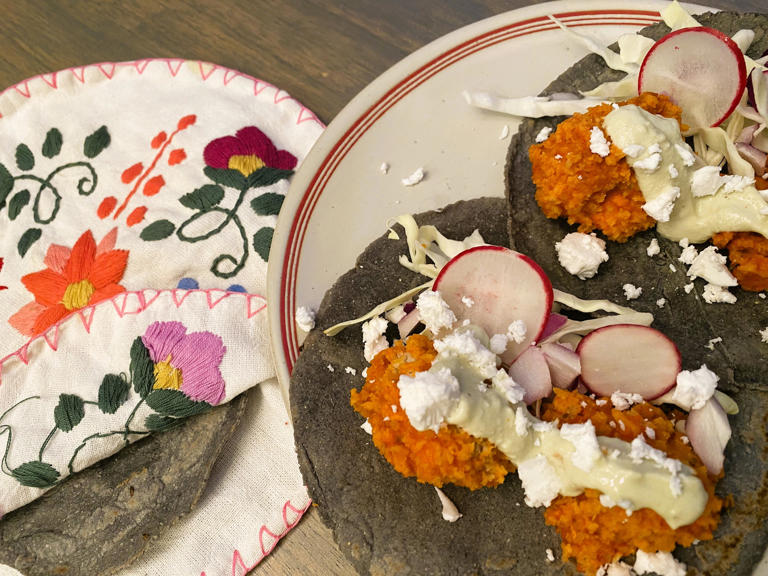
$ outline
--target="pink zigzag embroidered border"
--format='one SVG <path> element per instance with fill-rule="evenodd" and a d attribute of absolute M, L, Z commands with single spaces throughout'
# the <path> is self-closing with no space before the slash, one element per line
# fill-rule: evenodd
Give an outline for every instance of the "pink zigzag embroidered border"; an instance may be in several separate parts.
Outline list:
<path fill-rule="evenodd" d="M 259 540 L 262 556 L 250 566 L 246 564 L 239 550 L 235 549 L 232 556 L 232 576 L 243 576 L 248 572 L 252 570 L 262 562 L 276 546 L 281 539 L 292 529 L 297 525 L 311 505 L 311 501 L 302 509 L 298 509 L 293 506 L 290 500 L 287 500 L 283 507 L 282 516 L 285 528 L 280 534 L 276 535 L 271 532 L 265 525 L 262 525 L 259 531 Z M 296 514 L 296 518 L 292 522 L 288 518 L 288 512 L 289 510 Z M 271 536 L 271 542 L 265 545 L 264 534 Z M 207 576 L 205 571 L 201 571 L 200 576 Z M 238 567 L 242 570 L 238 575 Z"/>
<path fill-rule="evenodd" d="M 299 109 L 296 121 L 297 126 L 307 121 L 314 121 L 322 127 L 326 127 L 312 111 L 307 108 L 297 100 L 270 83 L 256 78 L 247 74 L 209 62 L 188 60 L 175 58 L 151 58 L 122 62 L 104 62 L 68 68 L 60 71 L 40 74 L 24 80 L 0 92 L 0 99 L 9 91 L 14 91 L 26 98 L 32 98 L 34 94 L 29 85 L 40 79 L 49 89 L 59 90 L 59 77 L 65 73 L 70 73 L 82 84 L 86 83 L 85 76 L 86 70 L 98 70 L 107 80 L 112 80 L 118 67 L 133 67 L 140 76 L 144 73 L 149 64 L 165 64 L 172 78 L 177 76 L 183 64 L 188 62 L 197 67 L 198 71 L 203 82 L 207 82 L 216 71 L 223 70 L 222 85 L 226 87 L 237 77 L 253 82 L 253 95 L 258 95 L 267 88 L 274 90 L 275 94 L 273 99 L 276 106 L 286 101 L 295 103 Z"/>
<path fill-rule="evenodd" d="M 53 351 L 58 351 L 59 326 L 75 317 L 78 317 L 89 334 L 97 307 L 106 306 L 110 302 L 118 316 L 122 318 L 127 315 L 136 315 L 146 310 L 163 294 L 170 294 L 174 305 L 179 309 L 191 293 L 201 293 L 205 294 L 208 307 L 212 310 L 217 304 L 230 297 L 246 298 L 247 303 L 245 311 L 249 320 L 266 309 L 266 300 L 263 296 L 256 294 L 247 294 L 240 292 L 232 292 L 220 289 L 194 290 L 171 289 L 167 290 L 154 290 L 150 289 L 141 291 L 128 291 L 120 293 L 108 300 L 102 301 L 72 312 L 43 333 L 28 340 L 23 346 L 0 359 L 0 385 L 2 385 L 2 373 L 5 363 L 12 358 L 16 358 L 25 364 L 28 364 L 28 351 L 30 344 L 42 338 Z M 135 299 L 136 308 L 128 308 L 129 301 Z"/>

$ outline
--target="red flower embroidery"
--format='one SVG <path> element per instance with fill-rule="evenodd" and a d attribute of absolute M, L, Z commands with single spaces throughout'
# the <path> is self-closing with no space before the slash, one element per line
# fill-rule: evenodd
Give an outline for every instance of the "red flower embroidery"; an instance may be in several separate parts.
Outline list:
<path fill-rule="evenodd" d="M 21 333 L 30 336 L 41 334 L 61 319 L 76 310 L 117 295 L 126 289 L 117 283 L 122 279 L 129 254 L 128 250 L 114 250 L 118 229 L 114 229 L 97 245 L 90 230 L 83 233 L 72 248 L 54 244 L 50 245 L 44 260 L 46 269 L 23 276 L 21 281 L 36 299 L 24 306 L 9 319 L 9 323 Z"/>
<path fill-rule="evenodd" d="M 247 177 L 252 173 L 264 167 L 268 167 L 285 170 L 292 170 L 297 164 L 296 156 L 285 150 L 278 150 L 269 138 L 258 128 L 254 126 L 249 126 L 238 130 L 235 136 L 227 136 L 213 140 L 206 147 L 203 154 L 205 163 L 212 168 L 237 170 Z"/>
<path fill-rule="evenodd" d="M 0 271 L 2 270 L 3 266 L 4 263 L 2 258 L 0 258 Z M 7 286 L 0 286 L 0 290 L 3 290 L 7 289 Z"/>

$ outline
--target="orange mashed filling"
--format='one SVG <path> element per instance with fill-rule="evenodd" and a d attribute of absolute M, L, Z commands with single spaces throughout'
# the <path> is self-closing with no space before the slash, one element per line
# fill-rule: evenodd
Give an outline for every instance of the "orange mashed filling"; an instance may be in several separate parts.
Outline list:
<path fill-rule="evenodd" d="M 590 133 L 593 126 L 601 127 L 604 117 L 613 109 L 608 103 L 590 108 L 585 114 L 577 114 L 559 124 L 556 131 L 544 142 L 530 147 L 529 154 L 532 166 L 532 179 L 536 187 L 536 200 L 547 218 L 567 218 L 568 224 L 579 224 L 578 231 L 586 233 L 600 229 L 609 240 L 624 242 L 636 233 L 652 227 L 656 222 L 642 210 L 644 199 L 632 170 L 624 159 L 626 155 L 611 143 L 609 156 L 602 157 L 589 149 Z M 731 269 L 743 289 L 753 291 L 768 290 L 768 239 L 759 234 L 748 232 L 723 232 L 713 236 L 713 244 L 727 250 Z M 681 110 L 664 95 L 652 93 L 644 93 L 618 105 L 635 104 L 651 113 L 681 120 Z M 755 185 L 760 189 L 768 188 L 768 181 L 758 176 Z"/>
<path fill-rule="evenodd" d="M 580 423 L 591 419 L 598 435 L 617 437 L 628 442 L 643 433 L 647 443 L 692 467 L 709 493 L 709 500 L 703 515 L 690 525 L 672 530 L 660 515 L 649 509 L 636 510 L 630 517 L 621 507 L 606 508 L 599 503 L 599 492 L 588 490 L 576 497 L 557 497 L 545 513 L 545 521 L 556 528 L 562 539 L 563 559 L 573 558 L 579 570 L 592 575 L 603 565 L 633 553 L 639 548 L 651 552 L 659 550 L 670 551 L 677 545 L 688 546 L 696 540 L 711 540 L 724 502 L 713 492 L 718 477 L 709 474 L 668 415 L 658 407 L 643 403 L 624 411 L 614 410 L 609 400 L 598 406 L 595 399 L 580 393 L 556 389 L 554 397 L 542 404 L 542 419 L 560 423 Z M 401 474 L 439 487 L 448 482 L 473 489 L 500 484 L 515 467 L 490 441 L 475 437 L 452 425 L 443 426 L 439 432 L 414 430 L 400 405 L 397 382 L 401 374 L 409 375 L 429 369 L 436 354 L 430 339 L 422 334 L 415 334 L 376 355 L 367 371 L 366 382 L 360 391 L 351 390 L 351 406 L 371 423 L 373 442 L 389 463 Z M 677 411 L 671 416 L 682 421 L 684 413 Z M 648 438 L 647 429 L 653 429 L 653 438 Z"/>
<path fill-rule="evenodd" d="M 590 134 L 593 127 L 602 127 L 603 119 L 614 109 L 607 103 L 592 107 L 586 113 L 576 114 L 559 124 L 556 131 L 545 141 L 530 147 L 529 154 L 532 166 L 532 179 L 536 187 L 536 200 L 547 218 L 567 218 L 568 224 L 578 224 L 580 232 L 587 233 L 599 229 L 611 240 L 623 242 L 636 233 L 652 227 L 656 222 L 641 209 L 645 201 L 632 169 L 624 159 L 626 155 L 612 143 L 609 154 L 603 157 L 589 150 Z M 682 111 L 665 96 L 652 93 L 644 93 L 619 105 L 635 104 L 651 113 L 680 120 Z"/>

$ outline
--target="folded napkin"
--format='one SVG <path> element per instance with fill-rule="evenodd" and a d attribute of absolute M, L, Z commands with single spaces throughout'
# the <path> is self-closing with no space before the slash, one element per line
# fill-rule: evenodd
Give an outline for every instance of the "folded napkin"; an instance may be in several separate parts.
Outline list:
<path fill-rule="evenodd" d="M 287 415 L 279 397 L 269 345 L 265 298 L 267 258 L 277 216 L 292 175 L 324 127 L 312 113 L 281 90 L 265 82 L 212 64 L 168 58 L 86 66 L 38 76 L 0 94 L 0 391 L 0 513 L 5 514 L 29 502 L 73 473 L 144 437 L 225 402 L 263 382 L 241 425 L 224 449 L 197 509 L 173 528 L 127 574 L 166 574 L 169 565 L 179 566 L 176 573 L 229 575 L 253 566 L 297 522 L 309 502 L 297 467 Z"/>

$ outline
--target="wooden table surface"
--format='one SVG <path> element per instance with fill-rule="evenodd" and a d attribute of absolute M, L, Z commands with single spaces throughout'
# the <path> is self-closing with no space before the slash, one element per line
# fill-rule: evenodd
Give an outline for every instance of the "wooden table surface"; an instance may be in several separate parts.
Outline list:
<path fill-rule="evenodd" d="M 261 78 L 284 89 L 316 113 L 321 120 L 328 124 L 352 97 L 397 61 L 439 36 L 471 22 L 533 3 L 525 0 L 464 0 L 449 2 L 438 0 L 252 0 L 230 1 L 198 0 L 181 1 L 167 0 L 118 1 L 97 0 L 0 0 L 0 89 L 38 74 L 101 61 L 123 61 L 151 57 L 180 57 L 213 62 Z M 310 509 L 303 520 L 253 572 L 262 575 L 351 575 L 355 573 L 335 546 L 329 530 L 322 525 L 316 512 Z M 768 11 L 766 0 L 700 0 L 702 4 L 724 9 Z"/>

